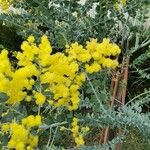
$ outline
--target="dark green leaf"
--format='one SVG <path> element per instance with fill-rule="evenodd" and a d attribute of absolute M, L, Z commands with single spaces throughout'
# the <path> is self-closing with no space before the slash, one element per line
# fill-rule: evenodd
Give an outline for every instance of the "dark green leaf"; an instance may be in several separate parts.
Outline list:
<path fill-rule="evenodd" d="M 8 100 L 9 97 L 7 96 L 8 95 L 2 92 L 0 92 L 0 103 L 5 102 L 7 100 Z"/>

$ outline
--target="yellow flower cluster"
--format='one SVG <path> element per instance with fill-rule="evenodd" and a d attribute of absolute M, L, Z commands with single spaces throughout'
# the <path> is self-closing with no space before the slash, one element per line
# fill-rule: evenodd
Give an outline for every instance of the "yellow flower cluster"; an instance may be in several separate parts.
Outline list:
<path fill-rule="evenodd" d="M 10 136 L 10 139 L 8 143 L 8 148 L 11 149 L 19 150 L 23 150 L 27 149 L 28 150 L 33 150 L 36 146 L 37 148 L 38 142 L 38 136 L 34 135 L 31 134 L 30 131 L 31 128 L 37 126 L 38 128 L 41 124 L 41 116 L 37 115 L 38 116 L 33 116 L 31 115 L 26 118 L 22 119 L 22 123 L 20 124 L 15 122 L 2 124 L 1 130 L 3 131 L 1 132 L 9 132 Z"/>
<path fill-rule="evenodd" d="M 22 67 L 18 69 L 15 70 L 11 65 L 11 64 L 8 58 L 8 53 L 6 50 L 2 50 L 2 51 L 0 54 L 0 88 L 0 92 L 2 92 L 6 93 L 9 97 L 8 101 L 7 102 L 11 104 L 14 104 L 21 101 L 27 96 L 27 92 L 23 91 L 26 89 L 27 90 L 31 90 L 32 88 L 33 83 L 31 82 L 32 76 L 36 76 L 38 75 L 38 71 L 35 65 L 33 64 L 27 65 L 29 66 Z"/>
<path fill-rule="evenodd" d="M 72 135 L 74 139 L 77 146 L 77 147 L 81 146 L 85 144 L 84 137 L 83 139 L 84 134 L 88 132 L 90 129 L 90 128 L 86 126 L 87 127 L 84 127 L 80 128 L 78 124 L 78 118 L 74 117 L 73 120 L 72 124 L 71 122 L 72 127 L 73 128 L 69 129 L 63 126 L 60 128 L 60 131 L 63 131 L 68 130 L 72 132 Z"/>
<path fill-rule="evenodd" d="M 6 12 L 7 12 L 9 8 L 13 1 L 14 0 L 0 0 L 0 5 L 1 9 L 5 11 Z"/>
<path fill-rule="evenodd" d="M 46 35 L 42 36 L 40 44 L 38 45 L 35 44 L 35 40 L 33 36 L 28 37 L 27 41 L 24 41 L 21 46 L 22 52 L 17 52 L 16 57 L 18 60 L 18 69 L 14 69 L 11 64 L 8 58 L 8 52 L 4 49 L 0 54 L 0 92 L 5 92 L 9 96 L 8 103 L 10 104 L 14 104 L 23 100 L 30 102 L 33 96 L 29 95 L 27 91 L 32 89 L 36 81 L 31 77 L 35 76 L 40 83 L 40 87 L 45 84 L 49 86 L 44 90 L 50 92 L 53 97 L 52 99 L 47 99 L 47 97 L 41 93 L 41 89 L 37 89 L 34 93 L 35 103 L 38 105 L 42 105 L 48 100 L 49 104 L 53 105 L 56 107 L 64 106 L 68 108 L 68 110 L 77 110 L 80 100 L 79 96 L 80 96 L 79 90 L 83 83 L 85 82 L 86 78 L 85 74 L 97 72 L 101 70 L 101 68 L 115 68 L 118 64 L 117 59 L 111 59 L 111 55 L 115 57 L 119 55 L 120 51 L 119 47 L 115 43 L 110 43 L 110 39 L 104 39 L 102 43 L 98 43 L 96 39 L 92 39 L 91 41 L 87 42 L 85 48 L 81 45 L 76 42 L 66 47 L 65 53 L 59 52 L 52 54 L 52 47 Z"/>
<path fill-rule="evenodd" d="M 72 125 L 71 123 L 72 126 L 71 131 L 73 136 L 75 140 L 75 142 L 77 145 L 78 146 L 84 145 L 85 142 L 84 141 L 82 132 L 88 132 L 89 131 L 89 127 L 82 127 L 81 131 L 79 130 L 78 119 L 74 117 L 73 120 Z"/>
<path fill-rule="evenodd" d="M 36 126 L 40 126 L 42 124 L 41 120 L 41 116 L 39 115 L 35 116 L 31 115 L 26 118 L 22 119 L 22 126 L 23 124 L 26 128 L 30 129 L 32 127 Z"/>
<path fill-rule="evenodd" d="M 41 78 L 42 83 L 48 83 L 52 86 L 50 86 L 50 90 L 54 95 L 54 101 L 50 101 L 51 105 L 52 103 L 57 107 L 61 106 L 65 106 L 70 110 L 75 110 L 78 108 L 79 100 L 79 90 L 82 85 L 86 79 L 85 75 L 85 71 L 86 71 L 88 73 L 92 73 L 100 71 L 102 67 L 105 68 L 105 67 L 110 68 L 115 68 L 118 64 L 117 60 L 114 60 L 109 57 L 111 56 L 115 56 L 119 55 L 120 51 L 120 48 L 115 44 L 110 43 L 110 39 L 104 39 L 102 43 L 98 43 L 97 40 L 94 39 L 89 42 L 87 42 L 86 48 L 85 50 L 81 44 L 80 46 L 77 42 L 72 44 L 70 45 L 72 46 L 66 46 L 66 49 L 65 54 L 61 53 L 57 53 L 52 55 L 47 58 L 47 63 L 45 58 L 45 64 L 50 65 L 47 72 L 42 75 Z M 78 72 L 81 67 L 80 63 L 81 64 L 86 68 L 84 69 L 86 70 Z"/>
<path fill-rule="evenodd" d="M 72 44 L 70 48 L 67 49 L 67 51 L 69 55 L 69 57 L 75 61 L 78 61 L 84 63 L 85 68 L 86 72 L 91 74 L 92 73 L 100 71 L 103 68 L 114 68 L 118 66 L 118 63 L 116 59 L 111 59 L 110 56 L 115 56 L 119 55 L 121 50 L 120 49 L 116 44 L 110 43 L 110 40 L 105 38 L 104 38 L 102 43 L 98 43 L 96 39 L 92 39 L 91 41 L 87 42 L 86 47 L 86 49 L 82 48 L 84 47 L 82 46 L 77 43 Z"/>
<path fill-rule="evenodd" d="M 46 99 L 46 98 L 43 94 L 39 92 L 35 92 L 34 96 L 36 100 L 37 101 L 35 101 L 37 105 L 43 105 Z"/>

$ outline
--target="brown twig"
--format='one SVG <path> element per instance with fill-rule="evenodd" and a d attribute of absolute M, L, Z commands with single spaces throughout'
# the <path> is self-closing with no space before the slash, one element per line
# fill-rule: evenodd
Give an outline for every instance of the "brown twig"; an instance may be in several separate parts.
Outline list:
<path fill-rule="evenodd" d="M 115 97 L 117 92 L 117 89 L 119 81 L 120 75 L 119 71 L 117 71 L 115 75 L 114 73 L 114 75 L 111 82 L 110 93 L 111 98 L 110 99 L 110 107 L 112 108 L 114 104 Z M 108 140 L 109 135 L 108 137 L 109 134 L 109 127 L 106 127 L 106 128 L 102 130 L 102 132 L 100 136 L 100 143 L 104 143 L 105 144 Z"/>
<path fill-rule="evenodd" d="M 126 60 L 126 65 L 124 71 L 124 77 L 125 87 L 123 88 L 122 95 L 122 99 L 121 99 L 123 106 L 125 104 L 125 100 L 127 87 L 128 75 L 129 61 L 129 57 L 127 57 Z"/>

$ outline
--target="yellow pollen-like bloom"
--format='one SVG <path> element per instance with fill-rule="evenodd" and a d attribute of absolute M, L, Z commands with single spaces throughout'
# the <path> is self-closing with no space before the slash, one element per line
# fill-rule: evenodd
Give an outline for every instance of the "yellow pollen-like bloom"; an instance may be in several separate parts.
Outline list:
<path fill-rule="evenodd" d="M 36 92 L 34 95 L 35 99 L 37 100 L 35 101 L 37 105 L 43 105 L 46 99 L 46 98 L 42 93 Z"/>

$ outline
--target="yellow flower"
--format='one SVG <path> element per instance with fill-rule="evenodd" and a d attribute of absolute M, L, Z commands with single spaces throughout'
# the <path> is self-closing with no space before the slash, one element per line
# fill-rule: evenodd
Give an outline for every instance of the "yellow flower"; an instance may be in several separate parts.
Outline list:
<path fill-rule="evenodd" d="M 35 126 L 40 126 L 42 124 L 41 117 L 40 115 L 36 115 L 35 118 Z"/>
<path fill-rule="evenodd" d="M 35 125 L 35 117 L 32 115 L 31 115 L 26 118 L 27 120 L 27 124 L 26 124 L 28 128 L 34 127 Z"/>
<path fill-rule="evenodd" d="M 9 149 L 17 147 L 16 146 L 16 141 L 14 140 L 10 140 L 8 143 L 8 147 Z"/>
<path fill-rule="evenodd" d="M 32 133 L 29 137 L 29 143 L 31 147 L 36 147 L 38 144 L 39 139 L 38 136 L 33 136 Z"/>
<path fill-rule="evenodd" d="M 38 126 L 38 127 L 42 124 L 41 120 L 41 116 L 39 115 L 35 116 L 31 115 L 26 118 L 22 119 L 22 123 L 25 127 L 30 128 L 35 127 L 33 126 Z"/>
<path fill-rule="evenodd" d="M 11 64 L 8 57 L 8 51 L 4 49 L 4 50 L 1 51 L 0 56 L 0 73 L 4 73 L 8 76 L 12 77 L 13 74 L 12 69 L 14 67 L 11 67 Z"/>
<path fill-rule="evenodd" d="M 2 132 L 6 132 L 10 129 L 10 125 L 7 123 L 3 124 L 2 124 L 1 128 Z"/>
<path fill-rule="evenodd" d="M 82 134 L 79 135 L 79 136 L 75 138 L 75 143 L 76 141 L 77 146 L 80 146 L 85 144 Z"/>
<path fill-rule="evenodd" d="M 100 60 L 102 57 L 102 55 L 98 52 L 97 51 L 93 53 L 92 56 L 94 60 Z"/>
<path fill-rule="evenodd" d="M 103 64 L 102 62 L 103 67 L 112 68 L 114 69 L 115 68 L 118 66 L 118 61 L 117 60 L 113 60 L 109 58 L 105 58 L 104 60 L 103 58 Z"/>
<path fill-rule="evenodd" d="M 37 101 L 35 101 L 37 105 L 43 105 L 45 102 L 46 98 L 42 93 L 36 92 L 34 95 L 34 96 L 36 100 Z"/>
<path fill-rule="evenodd" d="M 101 68 L 100 64 L 99 64 L 96 62 L 94 62 L 94 63 L 90 65 L 86 64 L 85 67 L 87 72 L 91 74 L 92 73 L 97 72 L 101 70 Z"/>
<path fill-rule="evenodd" d="M 25 145 L 24 144 L 23 142 L 20 142 L 16 144 L 16 150 L 24 150 Z"/>
<path fill-rule="evenodd" d="M 35 40 L 34 36 L 29 36 L 27 40 L 29 43 L 33 43 Z"/>

